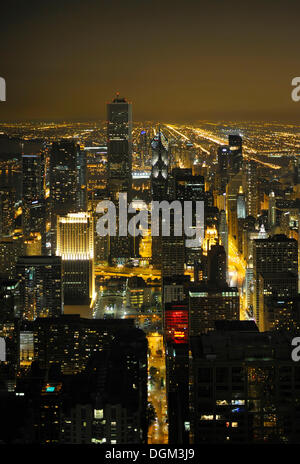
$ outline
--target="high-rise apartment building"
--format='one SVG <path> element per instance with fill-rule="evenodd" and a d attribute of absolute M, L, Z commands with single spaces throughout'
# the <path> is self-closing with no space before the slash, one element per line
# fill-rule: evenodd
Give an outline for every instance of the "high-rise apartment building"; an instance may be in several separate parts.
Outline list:
<path fill-rule="evenodd" d="M 19 258 L 16 267 L 16 273 L 21 282 L 22 317 L 29 320 L 34 320 L 39 317 L 56 317 L 61 315 L 63 310 L 63 297 L 62 274 L 62 265 L 60 257 L 52 256 L 24 256 Z"/>

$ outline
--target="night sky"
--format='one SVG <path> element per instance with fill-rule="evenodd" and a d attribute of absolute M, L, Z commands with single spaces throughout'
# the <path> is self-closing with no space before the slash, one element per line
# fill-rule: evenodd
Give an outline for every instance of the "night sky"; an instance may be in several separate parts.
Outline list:
<path fill-rule="evenodd" d="M 190 122 L 202 119 L 250 119 L 300 122 L 300 102 L 296 103 L 291 100 L 291 79 L 300 75 L 300 0 L 221 1 L 217 0 L 81 0 L 1 1 L 0 10 L 0 75 L 7 81 L 7 102 L 0 104 L 0 120 L 84 120 L 105 119 L 105 104 L 117 90 L 134 103 L 133 114 L 135 120 L 159 120 L 165 122 Z"/>

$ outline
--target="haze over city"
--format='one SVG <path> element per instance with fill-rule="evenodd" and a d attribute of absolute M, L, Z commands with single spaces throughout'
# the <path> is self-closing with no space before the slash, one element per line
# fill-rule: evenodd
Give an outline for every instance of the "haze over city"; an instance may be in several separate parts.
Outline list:
<path fill-rule="evenodd" d="M 238 1 L 208 2 L 190 0 L 186 2 L 149 0 L 109 1 L 90 0 L 86 2 L 75 0 L 21 2 L 14 0 L 1 5 L 0 54 L 1 74 L 7 81 L 7 102 L 1 105 L 0 120 L 85 120 L 105 118 L 103 103 L 117 90 L 134 103 L 134 119 L 179 122 L 192 122 L 196 120 L 258 120 L 299 121 L 299 106 L 290 99 L 292 77 L 299 75 L 299 2 L 292 0 L 285 2 L 280 0 L 243 2 Z"/>

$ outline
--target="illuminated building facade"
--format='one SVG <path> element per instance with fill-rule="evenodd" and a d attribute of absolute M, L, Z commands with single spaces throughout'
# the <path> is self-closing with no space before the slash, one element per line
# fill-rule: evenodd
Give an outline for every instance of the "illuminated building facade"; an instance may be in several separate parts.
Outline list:
<path fill-rule="evenodd" d="M 94 292 L 94 229 L 93 218 L 91 213 L 70 213 L 66 216 L 58 216 L 57 221 L 57 244 L 56 255 L 61 257 L 63 265 L 64 297 L 65 304 L 88 304 L 93 300 Z"/>
<path fill-rule="evenodd" d="M 165 303 L 164 308 L 164 332 L 166 341 L 170 341 L 177 344 L 188 343 L 188 304 L 182 304 L 173 302 L 175 303 Z"/>

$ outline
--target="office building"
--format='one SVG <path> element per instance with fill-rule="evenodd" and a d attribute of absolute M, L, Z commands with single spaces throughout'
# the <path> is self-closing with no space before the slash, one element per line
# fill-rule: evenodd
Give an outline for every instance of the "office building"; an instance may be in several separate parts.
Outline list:
<path fill-rule="evenodd" d="M 33 154 L 29 155 L 22 155 L 22 189 L 23 213 L 22 218 L 24 235 L 29 235 L 32 231 L 32 227 L 30 219 L 31 213 L 31 205 L 42 199 L 44 192 L 45 170 L 44 165 L 44 158 L 42 154 Z"/>
<path fill-rule="evenodd" d="M 61 257 L 63 265 L 64 299 L 65 304 L 89 304 L 93 298 L 94 294 L 94 228 L 92 214 L 81 212 L 79 213 L 70 213 L 66 216 L 57 216 L 57 244 L 56 255 Z"/>
<path fill-rule="evenodd" d="M 223 195 L 226 191 L 226 186 L 229 180 L 230 172 L 230 157 L 231 155 L 229 146 L 225 145 L 218 147 L 217 156 L 217 168 L 216 185 L 218 194 Z"/>
<path fill-rule="evenodd" d="M 202 284 L 201 283 L 192 285 L 189 290 L 189 332 L 190 336 L 196 336 L 213 330 L 215 325 L 215 321 L 222 320 L 239 320 L 239 312 L 240 308 L 239 301 L 239 293 L 237 287 L 230 287 L 226 284 L 220 285 L 209 282 Z"/>
<path fill-rule="evenodd" d="M 74 141 L 67 140 L 63 140 L 58 142 L 53 142 L 50 155 L 50 167 L 49 165 L 50 174 L 49 178 L 50 182 L 50 194 L 51 216 L 51 240 L 52 252 L 54 255 L 56 248 L 56 237 L 57 215 L 62 216 L 72 212 L 78 212 L 79 208 L 78 201 L 78 190 L 79 186 L 78 175 L 78 167 L 80 148 Z"/>
<path fill-rule="evenodd" d="M 113 199 L 118 199 L 118 192 L 127 192 L 130 196 L 132 180 L 132 104 L 128 102 L 125 98 L 121 98 L 118 93 L 111 103 L 107 103 L 107 136 L 108 144 L 107 148 L 108 186 L 108 191 Z"/>
<path fill-rule="evenodd" d="M 229 135 L 228 138 L 228 143 L 230 151 L 230 164 L 232 173 L 237 174 L 242 168 L 243 163 L 242 144 L 242 137 L 239 135 Z"/>
<path fill-rule="evenodd" d="M 240 186 L 239 192 L 237 196 L 237 218 L 240 219 L 245 219 L 246 217 L 246 208 L 245 195 L 244 195 L 242 186 Z"/>
<path fill-rule="evenodd" d="M 208 281 L 213 282 L 218 285 L 226 285 L 227 273 L 227 258 L 226 254 L 225 249 L 222 245 L 216 244 L 209 249 L 207 254 L 208 268 Z"/>
<path fill-rule="evenodd" d="M 168 156 L 168 150 L 169 146 L 168 141 L 164 134 L 163 134 L 160 129 L 151 142 L 152 156 L 151 186 L 152 199 L 157 201 L 161 201 L 165 200 L 168 194 L 168 186 L 167 182 L 169 161 Z"/>
<path fill-rule="evenodd" d="M 290 300 L 291 303 L 298 295 L 298 275 L 292 272 L 289 271 L 285 272 L 263 272 L 258 275 L 257 290 L 259 297 L 259 330 L 263 332 L 286 325 L 286 315 L 282 315 L 282 308 L 279 312 L 275 307 L 274 302 L 277 308 L 280 301 L 285 304 Z M 293 321 L 296 323 L 295 317 L 291 316 L 290 325 Z M 285 321 L 282 320 L 284 316 Z"/>
<path fill-rule="evenodd" d="M 269 238 L 261 239 L 257 239 L 253 241 L 253 282 L 254 284 L 253 305 L 255 321 L 260 329 L 262 328 L 260 301 L 259 282 L 259 276 L 264 273 L 273 274 L 293 272 L 292 273 L 298 276 L 298 244 L 296 240 L 287 238 L 285 235 L 278 234 Z"/>

